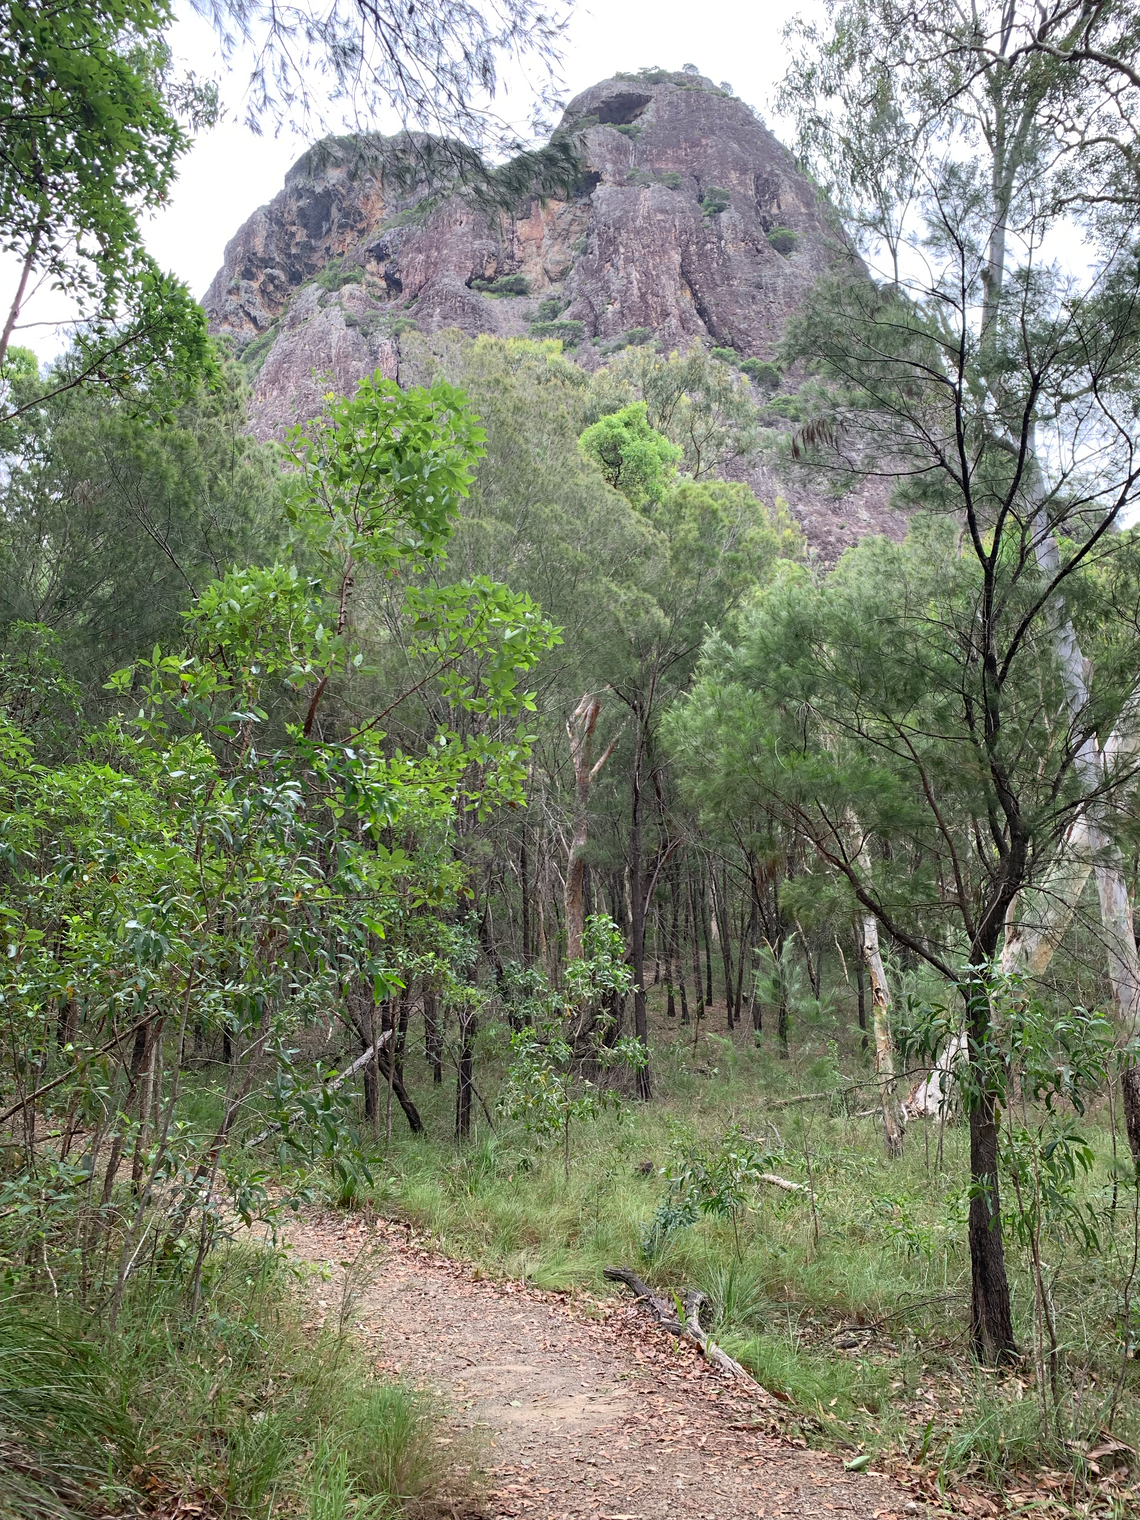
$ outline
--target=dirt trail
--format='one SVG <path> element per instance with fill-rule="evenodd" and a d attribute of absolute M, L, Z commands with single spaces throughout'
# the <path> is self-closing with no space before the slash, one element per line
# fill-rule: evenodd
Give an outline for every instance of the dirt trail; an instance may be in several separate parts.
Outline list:
<path fill-rule="evenodd" d="M 310 1285 L 314 1323 L 339 1312 L 346 1263 L 376 1255 L 353 1300 L 349 1323 L 369 1339 L 376 1367 L 435 1387 L 445 1396 L 456 1423 L 480 1428 L 486 1435 L 485 1459 L 489 1480 L 486 1515 L 531 1520 L 774 1520 L 779 1517 L 903 1520 L 934 1513 L 885 1475 L 845 1472 L 839 1459 L 798 1447 L 776 1434 L 775 1400 L 750 1394 L 713 1371 L 689 1345 L 677 1345 L 630 1303 L 576 1303 L 515 1284 L 480 1280 L 478 1273 L 416 1245 L 399 1229 L 327 1215 L 290 1231 L 297 1257 L 330 1266 L 331 1281 Z"/>

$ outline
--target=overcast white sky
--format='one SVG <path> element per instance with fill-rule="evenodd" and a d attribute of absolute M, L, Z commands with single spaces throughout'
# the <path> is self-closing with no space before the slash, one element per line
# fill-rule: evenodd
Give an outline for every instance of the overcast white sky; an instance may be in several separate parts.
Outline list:
<path fill-rule="evenodd" d="M 708 0 L 697 6 L 690 0 L 590 0 L 576 7 L 570 25 L 563 72 L 566 99 L 611 74 L 650 66 L 677 69 L 689 61 L 717 82 L 728 81 L 740 97 L 766 113 L 771 94 L 785 67 L 781 31 L 787 18 L 817 9 L 812 0 L 768 0 L 758 5 L 736 0 Z M 183 3 L 172 39 L 177 57 L 199 73 L 219 78 L 228 119 L 201 137 L 183 161 L 170 203 L 147 227 L 147 243 L 158 262 L 184 279 L 200 299 L 222 261 L 225 243 L 255 208 L 269 200 L 281 187 L 285 172 L 304 150 L 305 138 L 292 131 L 258 137 L 241 124 L 245 79 L 239 62 L 227 75 L 210 28 Z M 63 346 L 54 326 L 25 327 L 17 339 L 49 359 Z M 25 308 L 23 321 L 54 322 L 67 313 L 45 292 Z M 9 264 L 0 262 L 0 297 L 13 285 Z M 501 102 L 506 115 L 525 118 L 526 102 Z M 379 122 L 380 130 L 393 130 L 394 123 Z"/>

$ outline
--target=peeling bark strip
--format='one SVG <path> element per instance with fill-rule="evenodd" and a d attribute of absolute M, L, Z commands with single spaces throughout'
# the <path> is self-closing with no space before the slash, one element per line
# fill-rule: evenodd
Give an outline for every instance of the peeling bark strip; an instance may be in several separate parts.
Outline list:
<path fill-rule="evenodd" d="M 872 1017 L 876 1075 L 878 1079 L 883 1125 L 884 1146 L 888 1157 L 897 1158 L 903 1154 L 903 1119 L 895 1078 L 890 1022 L 891 999 L 879 945 L 876 919 L 868 913 L 863 919 L 863 954 L 870 975 L 872 994 Z"/>
<path fill-rule="evenodd" d="M 683 1336 L 696 1344 L 709 1362 L 727 1375 L 760 1390 L 762 1386 L 737 1362 L 726 1353 L 702 1328 L 699 1321 L 700 1309 L 708 1300 L 699 1290 L 692 1289 L 685 1292 L 683 1318 L 679 1317 L 675 1303 L 654 1294 L 639 1276 L 628 1268 L 610 1265 L 602 1270 L 606 1280 L 623 1282 L 633 1291 L 638 1299 L 644 1301 L 658 1324 L 672 1333 Z"/>
<path fill-rule="evenodd" d="M 585 853 L 588 840 L 590 788 L 611 755 L 616 743 L 616 736 L 595 763 L 591 764 L 596 727 L 601 708 L 601 701 L 587 692 L 582 697 L 566 726 L 575 778 L 575 798 L 573 832 L 568 855 L 564 900 L 567 935 L 567 958 L 572 961 L 581 957 L 585 915 L 584 891 Z"/>
<path fill-rule="evenodd" d="M 865 912 L 862 918 L 862 956 L 871 979 L 875 1071 L 878 1082 L 883 1126 L 884 1149 L 888 1158 L 895 1159 L 903 1154 L 904 1116 L 898 1093 L 895 1076 L 890 1021 L 891 997 L 880 949 L 877 920 L 873 913 Z M 870 882 L 872 874 L 866 836 L 862 836 L 857 858 L 865 879 Z M 857 821 L 851 817 L 850 823 L 860 833 Z"/>
<path fill-rule="evenodd" d="M 1095 817 L 1096 803 L 1090 801 L 1085 810 L 1087 841 L 1099 859 L 1095 869 L 1101 914 L 1103 941 L 1117 1024 L 1126 1041 L 1132 1040 L 1140 1027 L 1140 961 L 1133 926 L 1133 906 L 1125 878 L 1119 847 L 1107 836 Z M 1061 592 L 1055 592 L 1051 602 L 1053 643 L 1074 732 L 1089 714 L 1090 698 L 1086 664 Z M 1096 799 L 1109 764 L 1135 746 L 1136 695 L 1126 705 L 1120 724 L 1102 749 L 1091 731 L 1075 754 L 1075 769 L 1090 798 Z M 1035 519 L 1035 555 L 1042 574 L 1056 582 L 1060 572 L 1060 551 L 1045 509 L 1044 482 L 1033 439 L 1033 489 L 1039 504 Z M 1140 1166 L 1140 1075 L 1126 1067 L 1121 1078 L 1122 1098 L 1129 1141 L 1135 1163 Z"/>

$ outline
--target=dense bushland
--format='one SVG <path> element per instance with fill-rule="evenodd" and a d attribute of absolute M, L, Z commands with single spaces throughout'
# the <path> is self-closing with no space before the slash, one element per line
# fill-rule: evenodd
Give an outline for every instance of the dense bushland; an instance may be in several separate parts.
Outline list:
<path fill-rule="evenodd" d="M 242 381 L 186 296 L 141 254 L 138 217 L 165 194 L 190 123 L 212 114 L 211 92 L 170 78 L 160 6 L 72 8 L 106 110 L 78 109 L 85 82 L 45 39 L 50 6 L 19 11 L 28 37 L 2 54 L 12 97 L 0 181 L 24 272 L 0 345 L 0 874 L 0 1233 L 3 1501 L 22 1516 L 92 1511 L 193 1493 L 219 1513 L 378 1513 L 432 1489 L 431 1410 L 412 1392 L 371 1382 L 344 1341 L 305 1342 L 277 1253 L 250 1250 L 312 1201 L 387 1209 L 490 1265 L 547 1285 L 596 1287 L 611 1256 L 671 1290 L 701 1286 L 734 1353 L 783 1395 L 810 1436 L 1000 1486 L 1128 1514 L 1140 1407 L 1140 964 L 1134 928 L 1140 563 L 1136 528 L 1140 264 L 1136 255 L 1134 22 L 1116 7 L 982 10 L 971 19 L 852 0 L 819 29 L 795 28 L 785 101 L 866 258 L 838 260 L 761 377 L 704 351 L 627 347 L 589 377 L 552 342 L 404 335 L 401 388 L 376 377 L 269 449 L 245 436 Z M 904 542 L 864 541 L 832 568 L 815 562 L 787 510 L 730 478 L 759 453 L 839 490 L 871 474 L 889 478 L 910 522 Z M 45 371 L 12 342 L 28 278 L 49 273 L 84 300 L 72 352 Z M 1072 269 L 1041 256 L 1070 240 Z M 33 43 L 45 67 L 20 84 Z"/>

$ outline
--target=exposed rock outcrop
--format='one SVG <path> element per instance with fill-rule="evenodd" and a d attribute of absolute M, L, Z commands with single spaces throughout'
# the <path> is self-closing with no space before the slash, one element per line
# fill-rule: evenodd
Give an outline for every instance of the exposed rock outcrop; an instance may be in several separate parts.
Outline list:
<path fill-rule="evenodd" d="M 288 173 L 283 191 L 251 217 L 232 240 L 205 302 L 214 331 L 232 334 L 253 371 L 253 428 L 262 437 L 281 436 L 291 423 L 312 416 L 329 381 L 341 391 L 375 368 L 398 376 L 400 331 L 455 327 L 468 334 L 558 336 L 581 365 L 593 369 L 626 343 L 656 340 L 665 352 L 697 343 L 734 350 L 740 358 L 770 359 L 788 318 L 846 244 L 836 222 L 788 153 L 745 104 L 698 74 L 648 71 L 599 83 L 570 102 L 558 131 L 573 138 L 583 167 L 580 182 L 566 198 L 532 199 L 512 215 L 487 211 L 458 195 L 424 208 L 424 188 L 405 190 L 391 167 L 398 139 L 335 138 L 314 146 Z M 871 527 L 884 526 L 882 493 L 872 491 L 857 515 L 841 503 L 792 500 L 810 535 L 828 557 Z"/>
<path fill-rule="evenodd" d="M 515 216 L 490 214 L 455 196 L 418 221 L 411 213 L 423 191 L 399 192 L 384 171 L 392 140 L 331 139 L 309 151 L 288 174 L 282 193 L 252 216 L 232 240 L 205 302 L 213 327 L 243 342 L 275 337 L 257 380 L 258 432 L 277 432 L 287 417 L 303 415 L 311 393 L 308 371 L 324 366 L 338 381 L 388 356 L 378 329 L 412 321 L 424 332 L 451 325 L 469 333 L 523 334 L 544 318 L 561 324 L 580 361 L 592 368 L 631 331 L 674 348 L 698 339 L 753 357 L 768 357 L 787 317 L 833 256 L 839 240 L 813 190 L 784 149 L 744 104 L 699 75 L 655 73 L 600 83 L 570 102 L 559 131 L 574 134 L 585 167 L 577 195 L 567 200 L 533 200 Z M 310 296 L 306 283 L 319 279 L 325 288 Z M 345 328 L 329 313 L 343 307 Z"/>

